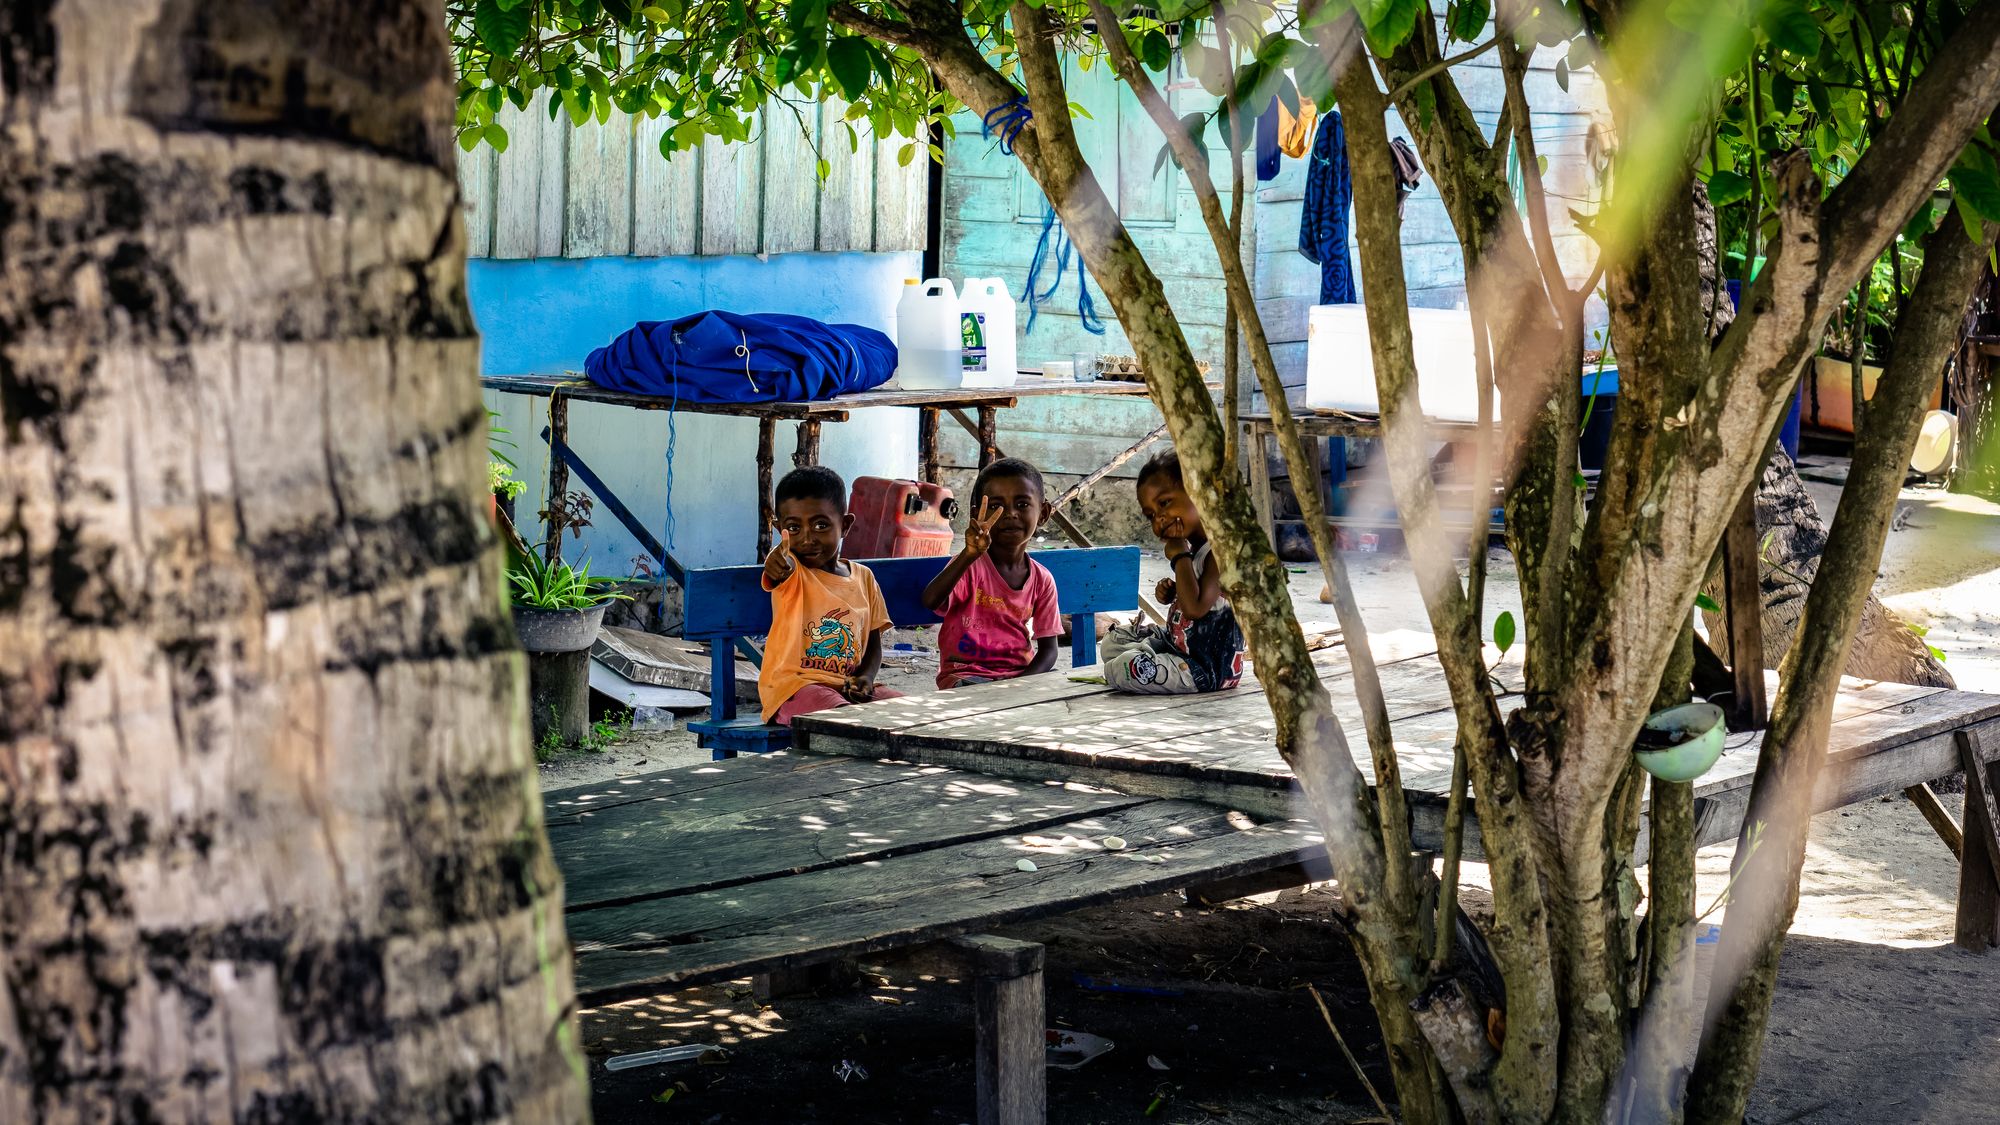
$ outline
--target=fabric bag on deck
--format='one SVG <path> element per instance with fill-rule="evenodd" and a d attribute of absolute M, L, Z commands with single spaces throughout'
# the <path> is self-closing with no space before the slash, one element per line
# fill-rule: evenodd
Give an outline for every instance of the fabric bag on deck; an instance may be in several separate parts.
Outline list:
<path fill-rule="evenodd" d="M 734 403 L 821 400 L 878 387 L 896 373 L 896 348 L 885 333 L 859 325 L 826 323 L 806 317 L 778 313 L 742 314 L 712 310 L 669 321 L 641 322 L 588 355 L 584 368 L 591 381 L 608 389 L 702 403 Z"/>

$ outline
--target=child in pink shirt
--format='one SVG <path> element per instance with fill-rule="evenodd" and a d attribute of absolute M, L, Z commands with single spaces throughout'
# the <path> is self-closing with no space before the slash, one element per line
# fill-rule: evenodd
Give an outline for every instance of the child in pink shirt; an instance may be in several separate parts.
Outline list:
<path fill-rule="evenodd" d="M 1036 468 L 1016 458 L 1002 458 L 986 466 L 975 481 L 972 498 L 974 511 L 965 536 L 965 546 L 923 590 L 922 603 L 944 619 L 940 632 L 941 665 L 937 684 L 941 690 L 1046 672 L 1055 666 L 1061 623 L 1054 581 L 1048 570 L 1029 557 L 1028 543 L 1048 513 L 1042 479 Z"/>

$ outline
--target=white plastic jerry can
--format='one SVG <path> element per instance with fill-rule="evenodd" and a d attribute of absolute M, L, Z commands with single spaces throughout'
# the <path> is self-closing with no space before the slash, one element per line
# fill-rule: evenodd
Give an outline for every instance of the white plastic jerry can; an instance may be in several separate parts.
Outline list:
<path fill-rule="evenodd" d="M 966 278 L 961 296 L 961 338 L 963 349 L 964 384 L 968 386 L 1001 387 L 1014 385 L 1017 374 L 1017 309 L 1003 278 Z"/>
<path fill-rule="evenodd" d="M 949 389 L 961 386 L 964 379 L 960 300 L 951 282 L 945 279 L 906 280 L 897 306 L 896 341 L 898 356 L 897 386 L 903 389 Z"/>

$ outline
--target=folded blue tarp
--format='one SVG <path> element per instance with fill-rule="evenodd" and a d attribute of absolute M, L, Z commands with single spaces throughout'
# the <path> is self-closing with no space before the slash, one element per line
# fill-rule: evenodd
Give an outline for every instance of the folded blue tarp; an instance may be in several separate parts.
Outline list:
<path fill-rule="evenodd" d="M 591 381 L 608 389 L 709 403 L 821 400 L 877 387 L 895 374 L 897 349 L 883 332 L 857 325 L 824 323 L 810 318 L 784 314 L 741 314 L 710 310 L 672 321 L 640 323 L 589 354 L 584 368 Z"/>

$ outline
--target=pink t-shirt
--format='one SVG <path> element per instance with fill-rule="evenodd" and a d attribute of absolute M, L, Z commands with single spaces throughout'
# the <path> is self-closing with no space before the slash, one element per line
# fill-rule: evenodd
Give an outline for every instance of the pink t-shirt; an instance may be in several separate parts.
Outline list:
<path fill-rule="evenodd" d="M 962 678 L 1005 679 L 1019 676 L 1033 660 L 1039 638 L 1059 636 L 1062 631 L 1055 584 L 1049 571 L 1030 557 L 1028 578 L 1021 590 L 1012 589 L 988 557 L 982 554 L 960 577 L 941 612 L 943 623 L 940 630 L 941 668 L 937 683 L 942 690 L 955 687 Z"/>

